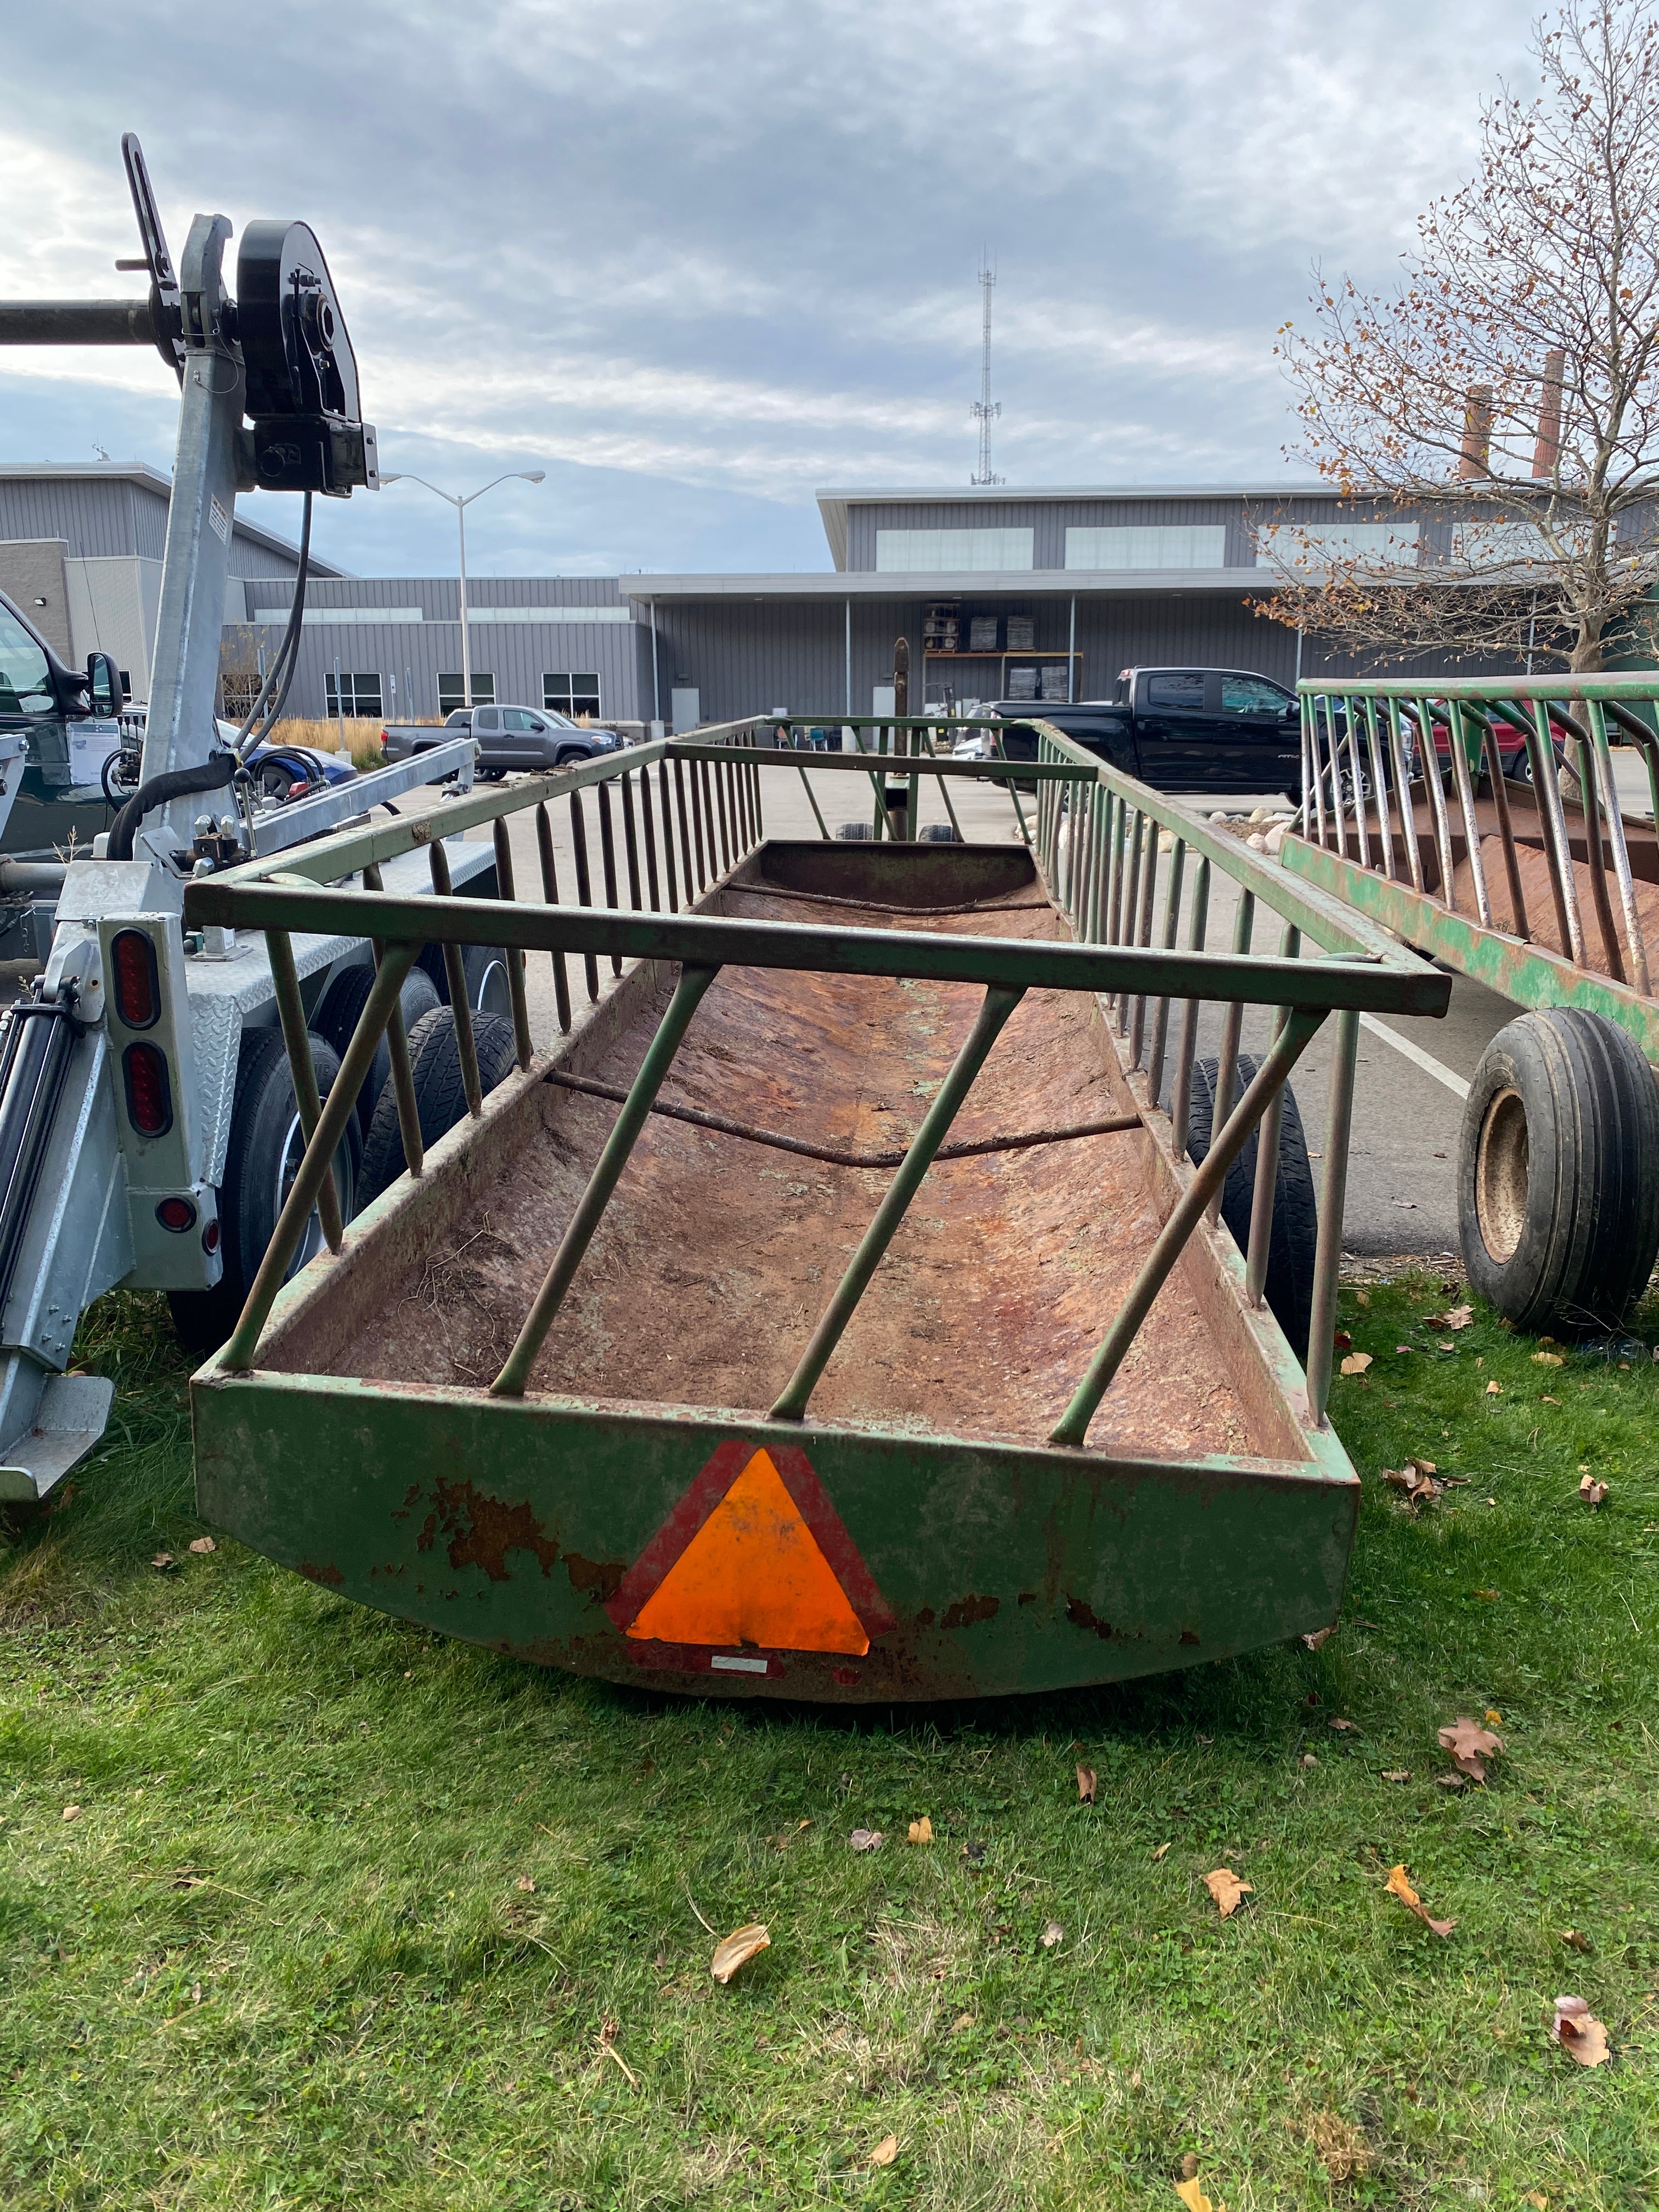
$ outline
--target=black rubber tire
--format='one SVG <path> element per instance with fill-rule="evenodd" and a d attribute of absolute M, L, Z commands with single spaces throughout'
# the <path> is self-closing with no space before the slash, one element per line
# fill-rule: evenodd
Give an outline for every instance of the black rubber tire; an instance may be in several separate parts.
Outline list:
<path fill-rule="evenodd" d="M 872 839 L 874 834 L 872 823 L 866 821 L 849 821 L 838 825 L 834 836 L 839 840 L 860 841 Z"/>
<path fill-rule="evenodd" d="M 453 1019 L 447 1006 L 432 1010 L 416 1024 L 410 1036 L 411 1073 L 422 1143 L 428 1149 L 465 1116 L 467 1107 Z M 359 1206 L 366 1206 L 405 1171 L 406 1164 L 394 1089 L 388 1080 L 379 1097 L 363 1148 Z M 473 1029 L 482 1091 L 488 1096 L 518 1064 L 512 1024 L 484 1012 L 474 1016 Z"/>
<path fill-rule="evenodd" d="M 511 1020 L 511 1000 L 507 967 L 508 955 L 505 948 L 481 945 L 461 947 L 468 1003 L 475 1013 L 486 1012 Z M 425 972 L 434 985 L 440 1006 L 449 1005 L 447 975 L 441 945 L 429 945 L 423 949 L 415 965 Z"/>
<path fill-rule="evenodd" d="M 283 762 L 272 762 L 261 765 L 256 763 L 255 770 L 259 794 L 267 802 L 285 803 L 297 780 L 294 771 Z"/>
<path fill-rule="evenodd" d="M 1299 1108 L 1291 1086 L 1285 1088 L 1268 1270 L 1264 1286 L 1266 1301 L 1296 1357 L 1305 1366 L 1309 1341 L 1317 1235 L 1317 1196 Z M 1253 1131 L 1223 1186 L 1222 1218 L 1242 1253 L 1248 1252 L 1260 1133 Z M 1207 1157 L 1212 1133 L 1218 1060 L 1207 1057 L 1194 1066 L 1189 1117 L 1188 1153 L 1195 1164 Z M 1260 1065 L 1255 1054 L 1238 1053 L 1234 1104 Z"/>
<path fill-rule="evenodd" d="M 1525 1013 L 1497 1033 L 1483 1054 L 1465 1108 L 1458 1168 L 1460 1236 L 1469 1283 L 1518 1328 L 1569 1335 L 1616 1328 L 1648 1283 L 1659 1248 L 1659 1093 L 1652 1070 L 1629 1034 L 1601 1015 L 1559 1008 Z"/>
<path fill-rule="evenodd" d="M 947 823 L 922 825 L 918 831 L 918 842 L 956 842 L 960 841 L 957 831 L 952 824 Z"/>
<path fill-rule="evenodd" d="M 373 963 L 360 962 L 337 973 L 325 989 L 313 1020 L 316 1031 L 330 1043 L 343 1061 L 373 985 L 375 971 Z M 408 973 L 398 995 L 406 1032 L 411 1031 L 421 1018 L 440 1003 L 437 992 L 427 971 L 416 965 Z M 383 1036 L 356 1101 L 358 1118 L 365 1139 L 377 1101 L 390 1073 L 390 1048 Z"/>
<path fill-rule="evenodd" d="M 210 1351 L 224 1342 L 234 1328 L 276 1225 L 279 1206 L 277 1177 L 286 1143 L 288 1181 L 298 1162 L 297 1107 L 281 1030 L 262 1028 L 244 1031 L 239 1058 L 224 1173 L 217 1193 L 224 1270 L 219 1285 L 206 1291 L 168 1293 L 179 1340 L 191 1350 Z M 349 1122 L 333 1161 L 343 1218 L 349 1222 L 361 1206 L 362 1139 L 355 1115 Z M 337 1055 L 325 1038 L 312 1032 L 311 1048 L 320 1095 L 325 1099 L 340 1068 Z M 320 1244 L 320 1227 L 315 1217 L 289 1271 L 290 1277 Z"/>

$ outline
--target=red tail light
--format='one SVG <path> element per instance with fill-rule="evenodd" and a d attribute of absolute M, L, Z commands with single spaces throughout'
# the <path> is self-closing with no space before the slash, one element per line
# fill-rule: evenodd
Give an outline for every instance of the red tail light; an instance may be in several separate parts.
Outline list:
<path fill-rule="evenodd" d="M 152 1026 L 160 1016 L 161 999 L 155 951 L 150 938 L 142 931 L 126 928 L 116 933 L 111 943 L 114 1001 L 119 1018 L 128 1028 L 143 1030 Z"/>
<path fill-rule="evenodd" d="M 137 1043 L 128 1046 L 122 1060 L 128 1115 L 132 1127 L 140 1135 L 152 1139 L 165 1134 L 172 1126 L 173 1115 L 167 1063 L 162 1052 L 153 1044 Z"/>
<path fill-rule="evenodd" d="M 171 1196 L 161 1200 L 155 1208 L 155 1216 L 161 1225 L 173 1234 L 185 1233 L 194 1226 L 197 1217 L 196 1208 L 190 1200 L 181 1196 Z"/>

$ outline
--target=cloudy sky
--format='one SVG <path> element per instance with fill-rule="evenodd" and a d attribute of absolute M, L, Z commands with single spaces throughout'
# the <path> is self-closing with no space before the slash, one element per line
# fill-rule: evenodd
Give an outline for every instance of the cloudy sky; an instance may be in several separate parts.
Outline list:
<path fill-rule="evenodd" d="M 175 257 L 195 209 L 307 219 L 327 251 L 386 466 L 467 491 L 503 469 L 544 467 L 544 485 L 506 484 L 471 512 L 470 565 L 489 574 L 827 568 L 812 491 L 823 485 L 966 483 L 975 468 L 981 246 L 996 261 L 994 466 L 1012 483 L 1279 481 L 1288 426 L 1272 334 L 1304 310 L 1310 263 L 1386 279 L 1426 201 L 1469 170 L 1480 102 L 1503 78 L 1528 88 L 1529 0 L 276 0 L 204 10 L 197 0 L 55 0 L 7 15 L 8 118 L 0 145 L 0 295 L 110 295 L 134 284 L 110 264 L 136 249 L 118 142 L 125 127 L 141 132 Z M 171 459 L 175 387 L 153 354 L 14 353 L 0 362 L 1 459 Z M 442 573 L 453 565 L 453 518 L 408 483 L 321 507 L 318 550 L 361 573 Z M 249 513 L 291 533 L 298 502 L 260 494 Z"/>

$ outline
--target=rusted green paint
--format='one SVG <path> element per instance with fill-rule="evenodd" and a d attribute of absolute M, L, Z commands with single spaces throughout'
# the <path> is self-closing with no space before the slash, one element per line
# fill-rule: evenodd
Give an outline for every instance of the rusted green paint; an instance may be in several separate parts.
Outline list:
<path fill-rule="evenodd" d="M 884 1437 L 733 1414 L 556 1400 L 517 1401 L 427 1387 L 288 1375 L 232 1376 L 211 1362 L 191 1382 L 198 1508 L 210 1522 L 344 1596 L 521 1658 L 646 1687 L 848 1702 L 1013 1692 L 1116 1680 L 1207 1661 L 1315 1631 L 1337 1617 L 1356 1519 L 1359 1485 L 1337 1446 L 1313 1444 L 1304 1462 L 1201 1458 L 1182 1465 L 960 1439 Z M 864 1654 L 745 1653 L 768 1672 L 720 1673 L 707 1650 L 675 1652 L 630 1641 L 604 1609 L 623 1577 L 720 1445 L 735 1437 L 779 1449 L 801 1447 L 896 1623 Z"/>
<path fill-rule="evenodd" d="M 1399 935 L 1410 945 L 1524 1008 L 1574 1007 L 1604 1015 L 1629 1032 L 1651 1062 L 1659 1065 L 1659 1003 L 1604 976 L 1578 969 L 1553 951 L 1484 927 L 1399 883 L 1392 883 L 1301 838 L 1286 836 L 1279 856 L 1286 868 L 1340 897 Z"/>

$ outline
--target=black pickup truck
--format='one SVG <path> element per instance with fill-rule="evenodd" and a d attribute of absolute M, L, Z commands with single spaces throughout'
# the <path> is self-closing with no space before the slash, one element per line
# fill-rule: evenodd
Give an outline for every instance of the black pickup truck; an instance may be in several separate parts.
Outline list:
<path fill-rule="evenodd" d="M 1113 700 L 1062 703 L 1000 701 L 990 711 L 1012 723 L 1042 718 L 1105 760 L 1158 789 L 1178 793 L 1260 794 L 1281 793 L 1293 800 L 1299 797 L 1301 775 L 1300 719 L 1296 696 L 1279 684 L 1253 672 L 1214 669 L 1133 667 L 1121 672 Z M 1003 745 L 1009 758 L 1036 757 L 1036 735 L 1011 728 Z"/>

